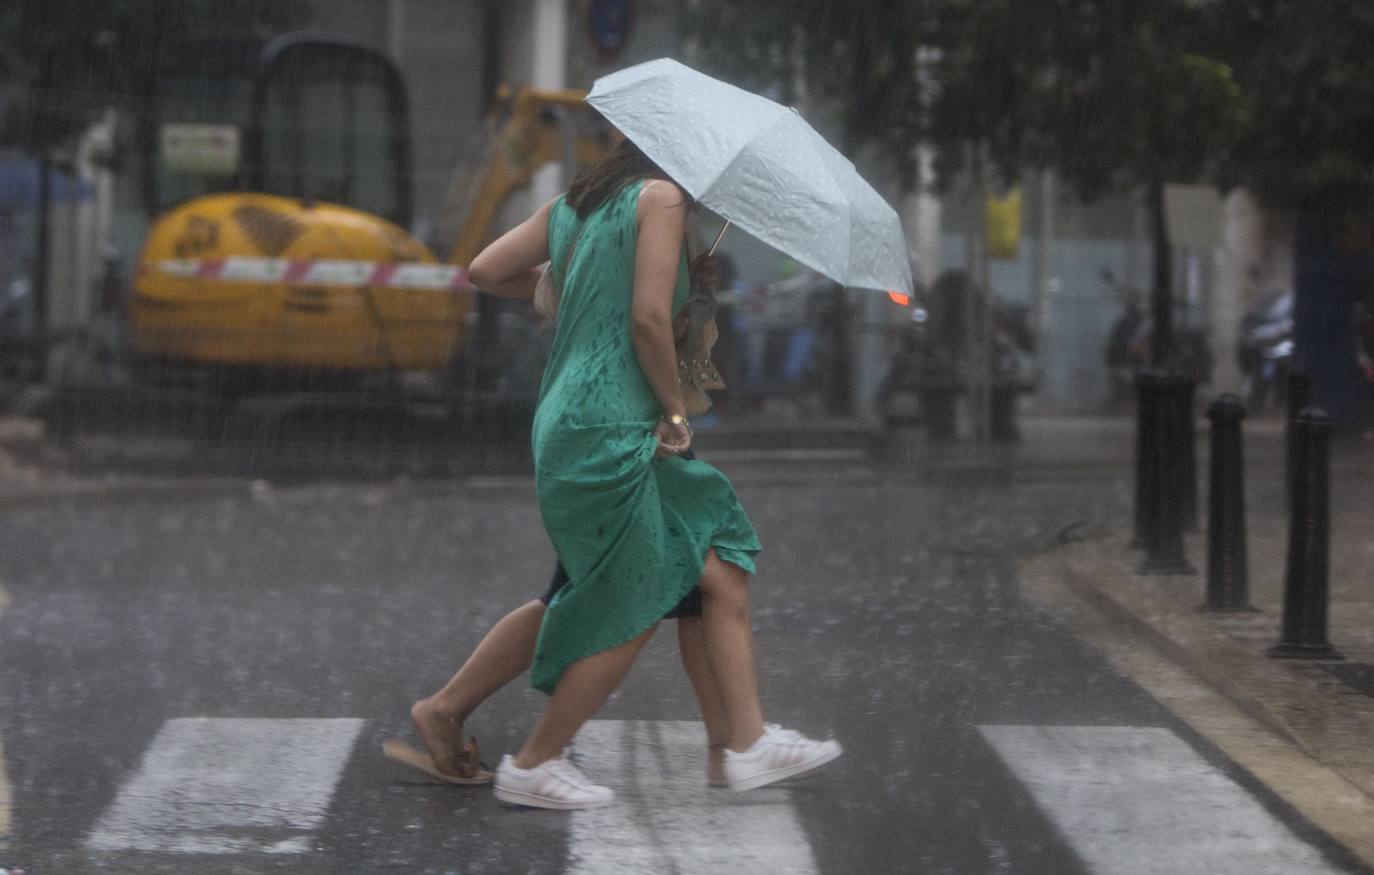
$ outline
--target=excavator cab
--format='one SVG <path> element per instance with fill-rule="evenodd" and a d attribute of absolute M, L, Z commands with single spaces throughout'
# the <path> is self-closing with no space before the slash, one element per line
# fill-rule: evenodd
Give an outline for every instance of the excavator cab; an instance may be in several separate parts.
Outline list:
<path fill-rule="evenodd" d="M 347 38 L 295 33 L 263 45 L 250 39 L 185 39 L 168 48 L 155 64 L 154 111 L 145 125 L 145 201 L 153 220 L 141 255 L 129 313 L 136 367 L 148 379 L 189 369 L 236 377 L 270 375 L 274 385 L 304 375 L 310 385 L 413 370 L 458 376 L 462 391 L 533 396 L 512 374 L 538 368 L 518 368 L 505 359 L 538 345 L 500 324 L 530 320 L 489 304 L 473 319 L 474 296 L 456 269 L 441 267 L 429 248 L 412 236 L 412 171 L 407 98 L 401 74 L 385 55 Z M 453 266 L 464 267 L 490 238 L 509 196 L 526 187 L 540 168 L 560 162 L 569 178 L 608 152 L 610 132 L 584 101 L 582 91 L 506 91 L 484 126 L 488 148 L 472 151 L 479 164 L 460 166 L 433 235 Z"/>
<path fill-rule="evenodd" d="M 145 128 L 144 198 L 153 221 L 141 255 L 130 312 L 134 353 L 145 376 L 207 370 L 234 383 L 338 381 L 369 374 L 444 369 L 463 342 L 472 291 L 452 286 L 414 287 L 395 281 L 401 265 L 434 264 L 438 259 L 407 230 L 412 220 L 411 148 L 405 87 L 397 67 L 384 54 L 343 37 L 306 33 L 283 36 L 264 45 L 249 39 L 185 39 L 165 49 L 155 66 L 154 111 Z M 314 266 L 329 264 L 339 269 L 322 275 Z M 169 263 L 182 266 L 181 273 L 168 273 Z"/>
<path fill-rule="evenodd" d="M 412 220 L 411 148 L 406 90 L 399 70 L 386 55 L 344 37 L 307 33 L 287 35 L 265 44 L 253 38 L 186 38 L 166 46 L 158 57 L 151 89 L 155 108 L 144 129 L 144 197 L 150 215 L 159 215 L 193 197 L 233 191 L 256 192 L 349 206 L 407 228 Z"/>

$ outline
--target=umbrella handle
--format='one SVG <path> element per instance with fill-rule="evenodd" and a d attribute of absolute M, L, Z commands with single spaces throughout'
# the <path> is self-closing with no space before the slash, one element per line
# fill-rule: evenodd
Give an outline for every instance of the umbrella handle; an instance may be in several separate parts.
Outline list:
<path fill-rule="evenodd" d="M 718 234 L 715 240 L 707 254 L 708 257 L 713 256 L 715 251 L 724 235 L 732 223 L 728 220 L 727 220 Z"/>

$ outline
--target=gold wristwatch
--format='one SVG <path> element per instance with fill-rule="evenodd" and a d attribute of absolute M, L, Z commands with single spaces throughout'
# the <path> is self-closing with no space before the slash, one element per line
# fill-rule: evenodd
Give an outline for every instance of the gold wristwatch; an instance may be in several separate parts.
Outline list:
<path fill-rule="evenodd" d="M 688 420 L 686 416 L 679 414 L 673 414 L 662 417 L 662 421 L 675 426 L 684 426 L 690 428 Z"/>

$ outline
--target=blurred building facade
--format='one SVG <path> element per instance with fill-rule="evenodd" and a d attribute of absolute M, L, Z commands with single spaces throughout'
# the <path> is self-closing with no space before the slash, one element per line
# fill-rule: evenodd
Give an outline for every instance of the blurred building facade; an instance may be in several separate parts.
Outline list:
<path fill-rule="evenodd" d="M 675 0 L 643 0 L 622 5 L 634 12 L 624 30 L 605 29 L 604 5 L 581 0 L 314 0 L 310 29 L 342 34 L 385 50 L 398 64 L 408 89 L 414 150 L 412 230 L 444 257 L 446 242 L 432 237 L 455 177 L 475 174 L 488 135 L 483 117 L 496 84 L 585 88 L 604 72 L 666 54 L 691 59 L 677 28 Z M 1009 257 L 990 260 L 988 278 L 994 295 L 1032 309 L 1039 332 L 1039 396 L 1047 407 L 1097 408 L 1109 392 L 1103 361 L 1106 339 L 1123 306 L 1122 289 L 1149 290 L 1151 257 L 1145 215 L 1137 199 L 1126 194 L 1091 204 L 1081 203 L 1043 176 L 1022 181 L 1019 244 Z M 1241 192 L 1220 200 L 1216 193 L 1184 194 L 1178 208 L 1174 286 L 1180 305 L 1179 323 L 1208 333 L 1213 348 L 1218 388 L 1237 387 L 1233 350 L 1240 314 L 1267 291 L 1292 282 L 1292 223 L 1267 214 Z M 53 215 L 53 325 L 78 323 L 95 309 L 95 285 L 111 251 L 118 254 L 126 283 L 149 224 L 137 159 L 118 161 L 119 172 L 102 171 L 89 160 L 77 166 L 94 191 L 85 219 L 76 222 L 60 210 Z M 900 203 L 920 277 L 929 285 L 942 271 L 966 267 L 968 234 L 977 217 L 968 185 L 957 179 L 941 194 L 926 192 Z M 880 296 L 856 296 L 853 393 L 863 414 L 887 365 L 889 340 L 908 314 Z M 739 287 L 751 288 L 793 274 L 797 266 L 741 234 L 727 236 L 724 246 L 735 262 Z M 542 171 L 530 193 L 506 208 L 507 224 L 562 187 L 557 166 Z M 135 148 L 123 115 L 89 135 L 117 152 Z M 877 162 L 855 157 L 894 202 L 900 197 Z M 1103 270 L 1112 272 L 1117 286 L 1104 285 Z"/>

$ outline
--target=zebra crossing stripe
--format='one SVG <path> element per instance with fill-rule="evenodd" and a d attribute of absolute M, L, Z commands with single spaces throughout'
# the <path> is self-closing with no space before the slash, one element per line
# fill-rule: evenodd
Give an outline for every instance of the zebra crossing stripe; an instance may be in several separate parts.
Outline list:
<path fill-rule="evenodd" d="M 1212 875 L 1311 875 L 1343 871 L 1331 867 L 1314 847 L 1301 840 L 1237 784 L 1167 729 L 1154 727 L 979 726 L 979 732 L 1029 790 L 1042 812 L 1055 824 L 1090 870 L 1098 875 L 1144 875 L 1148 873 L 1206 872 Z"/>
<path fill-rule="evenodd" d="M 595 781 L 613 787 L 618 798 L 612 807 L 574 812 L 570 827 L 569 871 L 578 875 L 659 872 L 755 875 L 759 873 L 814 873 L 817 864 L 785 788 L 764 788 L 737 795 L 727 790 L 706 787 L 706 737 L 700 722 L 656 721 L 588 721 L 573 744 L 575 762 Z"/>
<path fill-rule="evenodd" d="M 302 853 L 311 849 L 311 834 L 321 825 L 342 772 L 364 721 L 357 719 L 236 719 L 185 718 L 166 721 L 148 748 L 139 770 L 124 784 L 109 809 L 99 818 L 86 843 L 94 851 L 138 851 L 189 854 Z"/>

